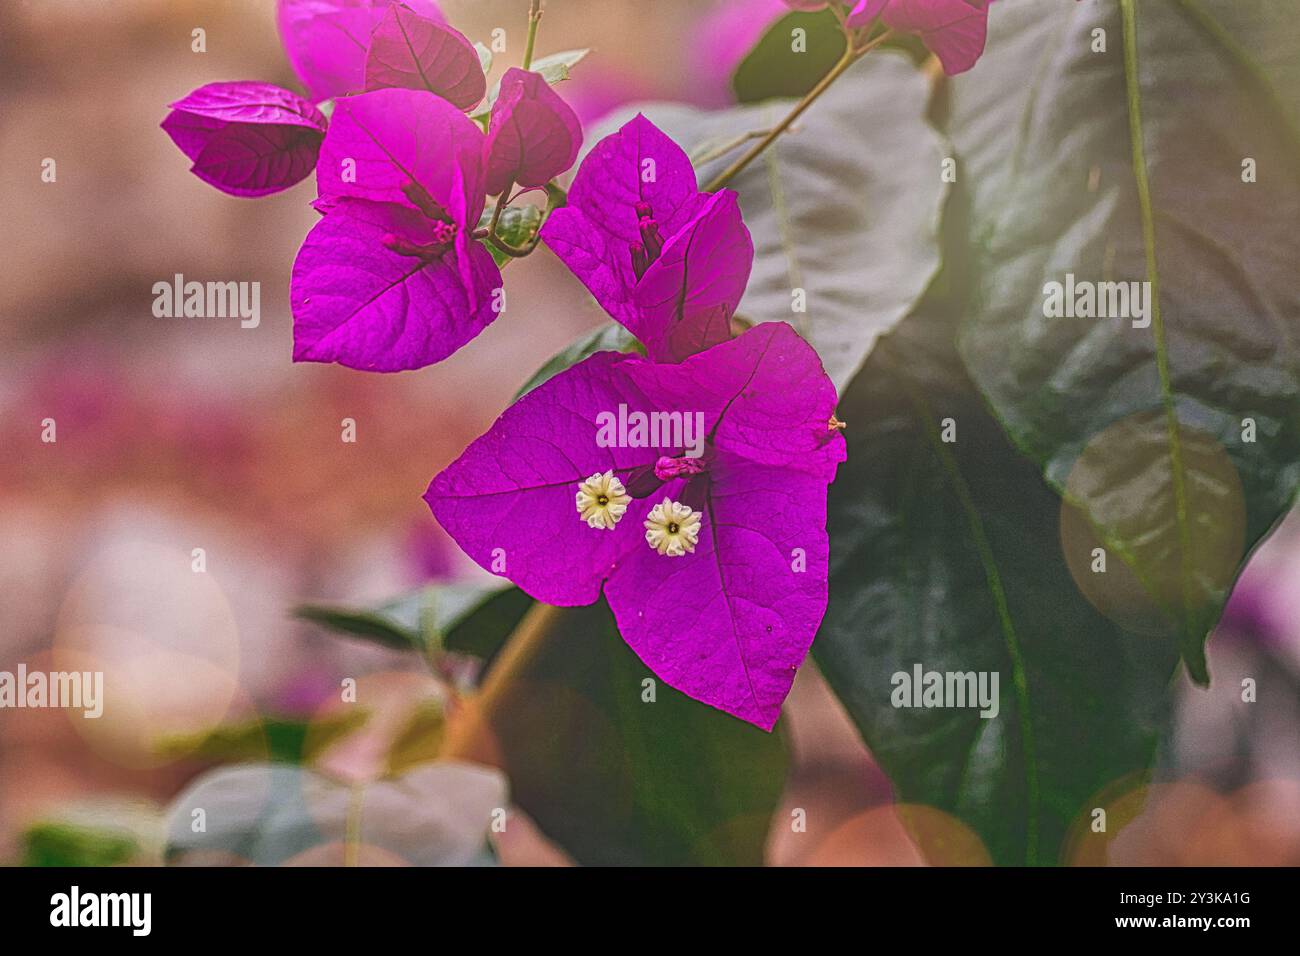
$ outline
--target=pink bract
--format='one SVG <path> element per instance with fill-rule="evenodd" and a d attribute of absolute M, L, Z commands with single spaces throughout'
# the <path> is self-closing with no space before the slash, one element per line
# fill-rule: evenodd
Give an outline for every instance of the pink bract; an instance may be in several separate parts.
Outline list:
<path fill-rule="evenodd" d="M 270 84 L 255 82 L 226 82 L 204 85 L 170 106 L 171 112 L 160 125 L 192 162 L 192 173 L 227 194 L 244 197 L 262 196 L 288 188 L 306 177 L 313 168 L 326 128 L 326 119 L 312 103 L 289 91 Z"/>
<path fill-rule="evenodd" d="M 542 239 L 586 286 L 605 310 L 645 343 L 650 358 L 670 363 L 730 338 L 729 323 L 747 284 L 753 258 L 753 245 L 731 190 L 709 195 L 699 190 L 694 169 L 683 149 L 640 114 L 597 144 L 582 163 L 569 192 L 568 205 L 552 213 L 542 230 Z"/>
<path fill-rule="evenodd" d="M 769 730 L 820 625 L 827 601 L 826 490 L 846 452 L 842 436 L 828 427 L 837 395 L 814 350 L 787 325 L 771 322 L 671 366 L 620 353 L 599 352 L 528 393 L 432 482 L 425 497 L 439 522 L 475 562 L 507 577 L 538 600 L 561 606 L 584 605 L 606 596 L 624 639 L 659 677 L 691 696 Z M 685 448 L 607 446 L 598 441 L 598 417 L 624 412 L 699 414 L 706 437 L 699 458 L 685 457 Z M 643 521 L 664 497 L 682 502 L 703 515 L 696 550 L 677 557 L 663 555 L 647 544 Z M 612 470 L 634 499 L 614 529 L 590 528 L 576 511 L 574 497 L 581 481 Z"/>
<path fill-rule="evenodd" d="M 581 125 L 575 113 L 538 73 L 511 68 L 503 76 L 498 97 L 492 109 L 485 150 L 487 173 L 487 193 L 492 196 L 503 192 L 511 183 L 530 188 L 540 187 L 570 168 L 576 160 L 582 141 Z"/>
<path fill-rule="evenodd" d="M 384 17 L 393 0 L 277 0 L 277 22 L 285 52 L 296 73 L 315 98 L 325 99 L 361 91 L 364 87 L 365 62 L 371 35 Z M 445 18 L 433 0 L 404 0 L 406 6 L 426 19 L 445 25 Z"/>

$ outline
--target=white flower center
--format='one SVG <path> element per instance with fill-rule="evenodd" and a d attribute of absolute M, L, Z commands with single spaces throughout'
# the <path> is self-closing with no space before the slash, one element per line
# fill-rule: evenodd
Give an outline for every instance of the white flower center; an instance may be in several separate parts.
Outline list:
<path fill-rule="evenodd" d="M 647 542 L 662 555 L 677 557 L 695 550 L 701 525 L 702 514 L 679 502 L 675 502 L 666 497 L 652 509 L 644 523 Z"/>
<path fill-rule="evenodd" d="M 610 470 L 602 474 L 597 473 L 580 483 L 576 498 L 576 507 L 581 518 L 592 528 L 609 530 L 614 528 L 626 511 L 631 499 L 622 483 Z"/>

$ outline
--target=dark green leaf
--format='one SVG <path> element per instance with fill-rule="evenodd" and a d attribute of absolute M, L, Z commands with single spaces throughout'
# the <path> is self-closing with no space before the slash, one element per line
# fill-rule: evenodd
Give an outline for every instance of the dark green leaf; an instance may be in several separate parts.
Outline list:
<path fill-rule="evenodd" d="M 1094 546 L 1108 550 L 1112 571 L 1088 593 L 1114 620 L 1176 641 L 1194 679 L 1207 680 L 1203 645 L 1245 558 L 1292 504 L 1300 473 L 1300 372 L 1295 343 L 1300 326 L 1300 285 L 1296 281 L 1300 211 L 1300 19 L 1284 6 L 1257 0 L 1152 0 L 1078 4 L 1002 0 L 991 11 L 988 51 L 977 67 L 952 83 L 952 131 L 973 196 L 976 293 L 961 334 L 961 351 L 971 374 L 1018 447 L 1040 464 L 1050 483 L 1085 512 L 1061 529 L 1069 562 L 1085 567 Z M 1047 283 L 1086 282 L 1151 282 L 1150 326 L 1136 328 L 1130 317 L 1049 318 L 1044 311 Z M 1257 168 L 1257 182 L 1243 181 L 1248 159 Z"/>
<path fill-rule="evenodd" d="M 164 737 L 158 748 L 161 755 L 232 763 L 248 761 L 264 761 L 298 763 L 309 762 L 323 750 L 365 724 L 370 714 L 366 710 L 354 708 L 312 720 L 272 717 L 222 725 L 212 730 L 199 733 Z"/>
<path fill-rule="evenodd" d="M 773 98 L 786 97 L 799 98 L 811 90 L 836 64 L 845 52 L 846 40 L 839 23 L 828 8 L 817 12 L 793 12 L 779 19 L 765 33 L 753 50 L 743 59 L 732 78 L 732 85 L 740 103 L 754 103 Z M 803 36 L 795 35 L 797 30 L 803 30 Z"/>
<path fill-rule="evenodd" d="M 333 631 L 355 637 L 360 637 L 397 649 L 408 649 L 418 646 L 418 631 L 399 623 L 384 610 L 365 610 L 338 606 L 304 605 L 294 609 L 295 616 L 321 625 Z"/>
<path fill-rule="evenodd" d="M 449 584 L 432 586 L 372 608 L 353 608 L 324 605 L 304 605 L 294 609 L 295 616 L 312 621 L 337 632 L 366 639 L 397 649 L 415 649 L 425 654 L 436 650 L 451 631 L 458 631 L 466 641 L 480 628 L 496 628 L 502 621 L 503 606 L 491 602 L 509 583 L 492 581 L 486 584 Z M 489 612 L 480 619 L 477 614 L 482 610 Z"/>
<path fill-rule="evenodd" d="M 641 352 L 642 348 L 632 334 L 622 326 L 613 322 L 609 322 L 590 332 L 584 334 L 550 359 L 526 382 L 515 396 L 516 400 L 566 369 L 600 351 Z"/>
<path fill-rule="evenodd" d="M 761 864 L 767 831 L 784 783 L 786 762 L 781 739 L 695 701 L 657 681 L 621 639 L 605 605 L 565 610 L 560 626 L 525 673 L 511 683 L 495 710 L 490 726 L 517 803 L 568 853 L 585 865 Z M 655 702 L 646 702 L 647 687 L 653 687 Z"/>
<path fill-rule="evenodd" d="M 446 650 L 490 660 L 508 638 L 532 603 L 532 599 L 515 587 L 508 587 L 491 595 L 458 623 L 447 629 L 443 638 L 443 646 Z"/>
<path fill-rule="evenodd" d="M 848 457 L 830 491 L 831 602 L 813 654 L 905 803 L 937 807 L 977 834 L 994 863 L 1057 863 L 1068 827 L 1086 817 L 1096 793 L 1121 777 L 1148 769 L 1166 715 L 1168 682 L 1177 656 L 1166 644 L 1127 633 L 1103 617 L 1080 593 L 1058 545 L 1063 505 L 1033 464 L 1012 447 L 963 371 L 954 344 L 962 285 L 954 267 L 917 311 L 884 339 L 841 401 L 838 416 L 847 422 Z M 913 674 L 917 664 L 925 671 L 998 674 L 1000 702 L 997 716 L 983 719 L 978 708 L 895 708 L 893 674 Z M 952 832 L 916 832 L 922 850 Z M 954 442 L 944 442 L 945 419 L 952 419 Z"/>
<path fill-rule="evenodd" d="M 508 206 L 503 212 L 498 223 L 497 230 L 498 236 L 511 246 L 522 247 L 532 240 L 540 226 L 542 218 L 542 210 L 535 205 Z"/>

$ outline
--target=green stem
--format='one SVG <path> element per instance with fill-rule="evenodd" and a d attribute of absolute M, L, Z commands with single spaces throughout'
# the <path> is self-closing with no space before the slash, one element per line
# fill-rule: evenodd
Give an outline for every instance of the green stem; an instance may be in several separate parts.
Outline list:
<path fill-rule="evenodd" d="M 564 612 L 559 608 L 536 602 L 525 614 L 493 663 L 476 694 L 462 702 L 461 709 L 449 725 L 441 750 L 442 759 L 459 759 L 491 764 L 500 758 L 494 754 L 491 729 L 492 719 L 504 705 L 517 683 L 541 655 L 545 649 L 563 630 Z"/>
<path fill-rule="evenodd" d="M 525 50 L 522 64 L 522 68 L 527 71 L 531 68 L 534 54 L 537 33 L 542 15 L 542 7 L 541 0 L 531 0 L 529 14 L 529 26 Z"/>
<path fill-rule="evenodd" d="M 800 100 L 786 117 L 769 131 L 763 138 L 725 170 L 704 187 L 705 192 L 714 192 L 724 187 L 742 172 L 774 142 L 856 61 L 889 38 L 893 32 L 888 30 L 861 47 L 854 48 L 854 35 L 846 32 L 846 46 L 844 54 L 833 68 Z"/>

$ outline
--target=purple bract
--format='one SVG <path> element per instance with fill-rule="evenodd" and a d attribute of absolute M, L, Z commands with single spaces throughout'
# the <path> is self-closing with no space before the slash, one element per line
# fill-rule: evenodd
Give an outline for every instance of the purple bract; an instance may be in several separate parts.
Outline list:
<path fill-rule="evenodd" d="M 312 103 L 289 91 L 270 84 L 254 82 L 227 82 L 204 85 L 170 106 L 171 111 L 161 126 L 192 162 L 191 172 L 223 192 L 240 197 L 257 197 L 283 190 L 305 178 L 313 169 L 326 126 L 326 119 Z"/>
<path fill-rule="evenodd" d="M 600 141 L 582 163 L 568 195 L 568 206 L 554 211 L 542 229 L 542 238 L 612 316 L 645 343 L 649 357 L 658 361 L 674 362 L 730 338 L 730 321 L 748 283 L 754 249 L 733 191 L 704 194 L 698 188 L 694 169 L 683 149 L 640 114 L 615 133 Z"/>
<path fill-rule="evenodd" d="M 477 125 L 447 101 L 426 91 L 384 89 L 340 100 L 322 147 L 317 169 L 318 208 L 327 214 L 308 236 L 294 264 L 291 288 L 295 360 L 333 362 L 365 370 L 392 371 L 422 367 L 447 357 L 490 324 L 502 308 L 500 272 L 488 250 L 472 236 L 484 208 L 483 134 Z"/>
<path fill-rule="evenodd" d="M 587 605 L 605 594 L 625 640 L 660 678 L 693 697 L 770 730 L 823 617 L 827 601 L 826 490 L 846 452 L 842 436 L 831 425 L 837 395 L 814 350 L 784 323 L 769 323 L 671 366 L 620 353 L 600 352 L 527 393 L 431 484 L 425 497 L 438 521 L 477 563 L 507 577 L 536 599 L 560 606 Z"/>

